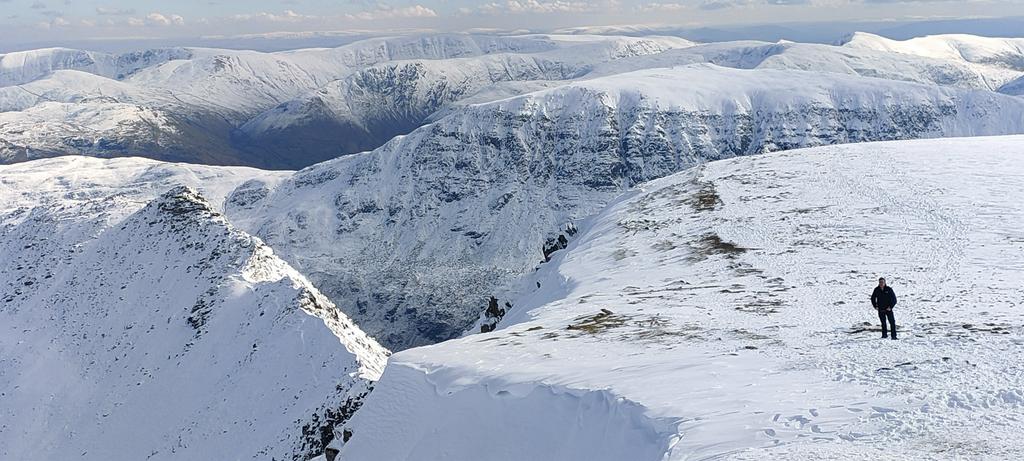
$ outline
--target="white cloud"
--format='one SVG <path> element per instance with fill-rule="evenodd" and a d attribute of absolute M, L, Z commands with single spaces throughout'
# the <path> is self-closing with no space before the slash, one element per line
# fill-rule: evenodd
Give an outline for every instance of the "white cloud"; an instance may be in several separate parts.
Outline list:
<path fill-rule="evenodd" d="M 49 29 L 69 26 L 71 23 L 67 20 L 62 17 L 58 16 L 50 20 L 51 21 L 40 22 L 36 24 L 37 27 L 43 29 Z"/>
<path fill-rule="evenodd" d="M 299 14 L 292 10 L 286 10 L 281 13 L 260 12 L 251 14 L 238 14 L 231 16 L 231 19 L 238 21 L 242 21 L 259 20 L 273 22 L 298 22 L 306 20 L 317 19 L 317 17 L 315 16 Z"/>
<path fill-rule="evenodd" d="M 617 8 L 619 1 L 613 0 L 601 2 L 596 2 L 561 0 L 542 1 L 538 0 L 505 0 L 507 1 L 486 3 L 475 8 L 460 8 L 460 13 L 464 15 L 475 13 L 489 15 L 505 14 L 542 13 L 575 13 L 607 11 Z"/>
<path fill-rule="evenodd" d="M 439 15 L 432 9 L 419 4 L 406 7 L 393 7 L 381 6 L 375 9 L 352 14 L 345 14 L 343 18 L 353 20 L 369 20 L 395 18 L 417 18 L 436 17 Z"/>
<path fill-rule="evenodd" d="M 280 23 L 293 23 L 322 20 L 334 20 L 367 21 L 396 18 L 420 18 L 437 17 L 438 15 L 433 9 L 420 5 L 413 5 L 406 7 L 399 7 L 379 6 L 375 9 L 335 16 L 320 16 L 301 14 L 291 10 L 286 10 L 280 13 L 262 12 L 247 14 L 237 14 L 228 18 L 236 21 L 260 21 Z"/>
<path fill-rule="evenodd" d="M 166 15 L 158 12 L 154 12 L 147 15 L 144 21 L 146 25 L 163 27 L 164 26 L 179 25 L 184 25 L 184 19 L 181 15 L 172 14 Z"/>
<path fill-rule="evenodd" d="M 639 10 L 642 11 L 661 11 L 665 12 L 680 11 L 687 9 L 690 6 L 680 3 L 662 3 L 657 2 L 653 3 L 648 3 L 640 5 Z"/>
<path fill-rule="evenodd" d="M 130 15 L 135 14 L 135 9 L 129 8 L 118 8 L 100 7 L 96 7 L 95 10 L 97 15 L 114 15 L 112 16 Z"/>

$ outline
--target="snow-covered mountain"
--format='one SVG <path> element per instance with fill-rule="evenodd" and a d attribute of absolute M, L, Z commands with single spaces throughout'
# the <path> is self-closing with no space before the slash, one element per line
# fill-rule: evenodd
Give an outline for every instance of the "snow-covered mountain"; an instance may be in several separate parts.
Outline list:
<path fill-rule="evenodd" d="M 253 170 L 172 165 L 137 159 L 99 160 L 75 156 L 0 167 L 0 293 L 0 455 L 4 459 L 57 459 L 72 453 L 80 459 L 305 459 L 322 451 L 335 425 L 350 416 L 383 369 L 387 353 L 305 279 L 258 239 L 231 226 L 220 211 L 225 194 L 243 182 L 276 183 L 284 175 Z"/>
<path fill-rule="evenodd" d="M 394 62 L 373 66 L 330 84 L 309 95 L 280 105 L 252 119 L 242 126 L 239 141 L 251 146 L 280 152 L 319 151 L 321 160 L 332 158 L 340 152 L 355 152 L 372 149 L 395 135 L 406 133 L 453 106 L 493 101 L 529 92 L 540 85 L 552 85 L 553 81 L 587 79 L 639 70 L 706 62 L 726 67 L 800 70 L 847 74 L 970 89 L 998 90 L 1014 78 L 1024 76 L 1024 69 L 1008 69 L 996 66 L 981 66 L 944 56 L 920 56 L 863 46 L 835 46 L 786 42 L 774 43 L 740 41 L 698 45 L 670 38 L 598 40 L 590 39 L 580 45 L 534 54 L 509 54 L 447 60 Z M 507 82 L 533 83 L 516 87 L 509 95 Z"/>
<path fill-rule="evenodd" d="M 217 111 L 184 103 L 173 91 L 143 87 L 78 70 L 59 70 L 44 78 L 21 85 L 0 87 L 0 163 L 10 163 L 71 153 L 101 157 L 129 156 L 143 152 L 150 156 L 165 160 L 205 164 L 233 164 L 244 154 L 230 145 L 229 138 L 233 127 Z"/>
<path fill-rule="evenodd" d="M 24 84 L 49 75 L 54 72 L 62 70 L 76 70 L 118 80 L 126 78 L 141 69 L 174 60 L 188 59 L 194 56 L 193 50 L 181 48 L 154 49 L 118 54 L 105 53 L 63 48 L 48 48 L 35 50 L 0 54 L 0 87 Z"/>
<path fill-rule="evenodd" d="M 996 73 L 1003 82 L 1019 77 L 1024 70 L 1024 38 L 997 38 L 955 34 L 928 36 L 899 41 L 867 33 L 855 33 L 842 42 L 842 47 L 854 49 L 882 51 L 892 53 L 931 58 L 962 63 L 986 73 Z"/>
<path fill-rule="evenodd" d="M 0 87 L 0 113 L 23 111 L 48 102 L 68 103 L 111 102 L 146 104 L 156 107 L 165 107 L 177 103 L 172 93 L 155 89 L 137 87 L 128 83 L 79 70 L 57 70 L 44 77 L 24 84 Z"/>
<path fill-rule="evenodd" d="M 699 45 L 679 38 L 578 35 L 534 35 L 429 34 L 369 39 L 334 48 L 319 48 L 270 53 L 202 48 L 172 48 L 113 54 L 66 49 L 46 49 L 0 55 L 0 163 L 71 154 L 102 157 L 143 156 L 162 160 L 294 169 L 350 153 L 374 149 L 396 135 L 405 134 L 466 105 L 490 102 L 565 83 L 647 69 L 704 63 L 743 69 L 774 69 L 837 73 L 960 88 L 990 90 L 1016 95 L 1024 71 L 1020 40 L 962 36 L 937 36 L 899 42 L 868 34 L 855 34 L 839 46 L 794 43 L 732 42 Z"/>
<path fill-rule="evenodd" d="M 970 63 L 998 67 L 1020 71 L 1024 71 L 1024 38 L 996 38 L 957 34 L 925 36 L 901 41 L 893 40 L 873 34 L 857 32 L 853 34 L 842 42 L 843 47 L 888 51 L 905 54 L 951 60 L 959 60 Z"/>
<path fill-rule="evenodd" d="M 200 113 L 184 114 L 144 105 L 106 101 L 69 103 L 49 102 L 38 104 L 24 111 L 0 113 L 0 126 L 5 134 L 0 139 L 0 163 L 14 163 L 38 158 L 55 157 L 72 153 L 97 157 L 112 157 L 129 156 L 142 152 L 155 153 L 154 157 L 169 161 L 181 161 L 204 164 L 238 164 L 239 152 L 230 145 L 226 137 L 232 128 L 218 117 Z"/>
<path fill-rule="evenodd" d="M 962 60 L 943 57 L 911 55 L 892 51 L 850 46 L 835 46 L 786 42 L 773 43 L 742 41 L 706 44 L 682 50 L 674 50 L 655 56 L 625 60 L 620 63 L 609 63 L 594 73 L 618 73 L 629 67 L 638 68 L 663 67 L 701 61 L 708 62 L 722 66 L 746 69 L 758 68 L 800 70 L 846 74 L 961 88 L 995 90 L 1008 81 L 1021 75 L 1024 70 L 990 66 L 979 66 Z"/>
<path fill-rule="evenodd" d="M 835 145 L 873 141 L 1024 133 L 1020 41 L 962 36 L 928 37 L 903 43 L 858 33 L 840 45 L 750 42 L 696 44 L 671 37 L 432 34 L 365 40 L 341 47 L 272 53 L 194 48 L 111 54 L 55 49 L 0 55 L 0 164 L 0 184 L 0 460 L 79 456 L 86 459 L 307 459 L 331 444 L 347 459 L 520 459 L 863 458 L 876 455 L 1017 458 L 1021 388 L 1012 360 L 1022 332 L 1012 308 L 1020 278 L 1020 137 Z M 871 313 L 853 307 L 883 272 L 899 287 L 906 342 L 895 352 L 859 338 Z M 965 423 L 980 428 L 960 445 L 949 443 Z M 238 164 L 287 169 L 329 159 L 295 172 L 220 166 Z M 208 165 L 165 163 L 132 155 Z M 389 361 L 386 347 L 405 350 Z"/>
<path fill-rule="evenodd" d="M 505 53 L 458 59 L 399 61 L 371 66 L 328 84 L 309 95 L 284 103 L 250 120 L 241 127 L 236 141 L 254 150 L 266 150 L 289 156 L 300 156 L 322 161 L 344 154 L 372 150 L 397 135 L 405 134 L 424 124 L 430 115 L 461 99 L 470 97 L 498 83 L 514 81 L 561 81 L 583 77 L 597 64 L 639 56 L 650 56 L 670 50 L 692 46 L 691 42 L 673 38 L 638 39 L 615 37 L 551 37 L 560 44 L 556 50 L 534 53 Z"/>
<path fill-rule="evenodd" d="M 479 87 L 472 71 L 450 84 L 438 81 L 461 74 L 441 71 L 422 82 L 402 80 L 411 73 L 372 67 L 385 62 L 419 60 L 421 67 L 442 68 L 430 62 L 437 59 L 451 66 L 472 57 L 504 56 L 505 64 L 483 60 L 475 69 L 490 69 L 492 81 L 576 75 L 569 69 L 535 69 L 539 66 L 562 67 L 558 57 L 571 56 L 574 67 L 691 44 L 676 38 L 643 39 L 618 37 L 498 36 L 459 34 L 438 34 L 371 39 L 332 49 L 311 49 L 272 53 L 194 48 L 147 51 L 117 55 L 62 49 L 50 49 L 4 55 L 0 83 L 0 163 L 69 154 L 105 157 L 140 155 L 163 160 L 213 164 L 241 164 L 272 168 L 296 168 L 344 154 L 377 147 L 395 135 L 406 133 L 423 123 L 423 118 L 444 103 Z M 418 87 L 431 94 L 426 100 L 401 100 Z M 391 112 L 379 112 L 380 102 L 397 104 Z M 69 104 L 58 108 L 36 108 L 54 102 Z M 345 94 L 347 99 L 330 98 L 330 94 Z M 530 57 L 551 52 L 551 57 Z M 353 92 L 365 95 L 353 99 Z"/>
<path fill-rule="evenodd" d="M 579 225 L 579 233 L 536 272 L 527 275 L 497 331 L 396 353 L 370 398 L 346 427 L 352 438 L 336 445 L 343 461 L 387 460 L 556 459 L 562 460 L 803 459 L 1015 459 L 1024 454 L 1016 436 L 1024 427 L 1019 415 L 1024 401 L 1018 350 L 1024 341 L 1019 303 L 1024 263 L 1024 237 L 1018 223 L 1024 220 L 1024 136 L 859 144 L 817 148 L 713 162 L 639 186 Z M 901 341 L 879 340 L 878 319 L 868 300 L 878 276 L 886 276 L 900 298 L 895 310 Z"/>
<path fill-rule="evenodd" d="M 1024 133 L 1024 100 L 995 93 L 930 86 L 845 75 L 763 69 L 739 70 L 703 64 L 678 68 L 646 70 L 583 81 L 511 99 L 466 107 L 369 153 L 340 158 L 302 170 L 275 189 L 259 188 L 260 200 L 228 200 L 227 214 L 237 225 L 264 239 L 355 319 L 364 330 L 394 350 L 456 337 L 487 306 L 490 295 L 506 303 L 509 285 L 545 258 L 545 248 L 557 247 L 566 226 L 599 210 L 605 203 L 636 184 L 674 173 L 703 161 L 810 146 L 863 141 Z"/>

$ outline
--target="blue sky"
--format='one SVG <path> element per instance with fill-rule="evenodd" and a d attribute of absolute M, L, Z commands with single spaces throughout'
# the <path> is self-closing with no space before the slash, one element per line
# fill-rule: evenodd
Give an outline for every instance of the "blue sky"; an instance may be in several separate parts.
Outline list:
<path fill-rule="evenodd" d="M 462 30 L 481 28 L 548 30 L 572 26 L 627 24 L 691 26 L 804 21 L 832 21 L 1024 16 L 1024 0 L 656 0 L 496 0 L 490 1 L 444 0 L 384 1 L 366 0 L 185 0 L 171 1 L 83 0 L 0 0 L 0 41 L 28 43 L 64 42 L 75 39 L 228 36 L 282 32 L 340 31 L 383 31 L 401 29 Z"/>

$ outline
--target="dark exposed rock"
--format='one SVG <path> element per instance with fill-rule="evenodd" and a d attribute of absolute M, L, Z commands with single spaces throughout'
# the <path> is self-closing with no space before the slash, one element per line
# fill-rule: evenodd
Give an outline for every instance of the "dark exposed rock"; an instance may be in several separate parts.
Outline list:
<path fill-rule="evenodd" d="M 499 307 L 498 299 L 492 296 L 488 300 L 488 306 L 484 312 L 484 318 L 481 324 L 480 329 L 481 333 L 493 332 L 498 323 L 512 306 L 509 302 L 505 302 L 505 308 Z"/>
<path fill-rule="evenodd" d="M 372 390 L 372 385 L 368 390 L 346 399 L 343 404 L 335 408 L 324 408 L 311 414 L 308 420 L 302 425 L 300 444 L 292 457 L 293 461 L 305 461 L 322 453 L 328 456 L 332 450 L 337 457 L 337 450 L 329 446 L 339 432 L 345 442 L 351 435 L 351 430 L 342 427 L 362 405 L 365 398 Z"/>

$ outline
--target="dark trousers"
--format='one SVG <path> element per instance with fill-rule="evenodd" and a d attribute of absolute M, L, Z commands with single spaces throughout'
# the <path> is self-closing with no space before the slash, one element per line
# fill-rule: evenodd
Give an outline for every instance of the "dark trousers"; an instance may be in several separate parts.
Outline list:
<path fill-rule="evenodd" d="M 896 340 L 896 323 L 894 318 L 894 314 L 892 310 L 879 309 L 878 313 L 881 324 L 882 330 L 882 338 L 886 337 L 888 335 L 887 320 L 889 326 L 891 329 L 891 338 Z"/>

